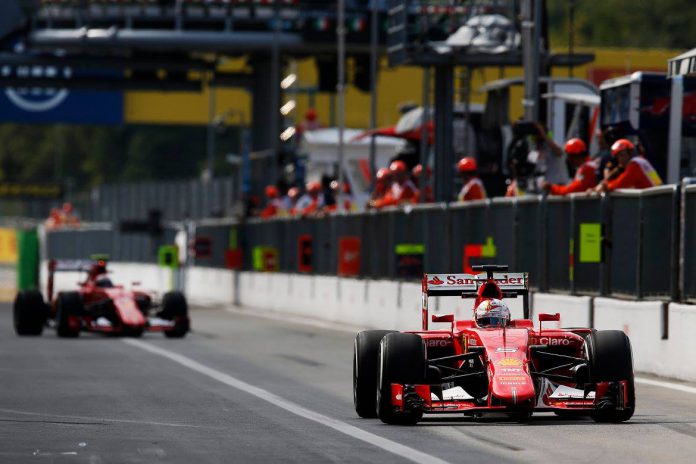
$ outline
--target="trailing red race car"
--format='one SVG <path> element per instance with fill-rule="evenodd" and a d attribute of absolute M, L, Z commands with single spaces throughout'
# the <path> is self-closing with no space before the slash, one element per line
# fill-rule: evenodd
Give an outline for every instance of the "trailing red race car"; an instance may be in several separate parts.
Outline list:
<path fill-rule="evenodd" d="M 460 414 L 477 416 L 487 413 L 504 413 L 517 420 L 526 420 L 535 412 L 553 412 L 561 416 L 589 415 L 597 422 L 622 422 L 632 418 L 635 406 L 634 376 L 630 341 L 623 331 L 599 331 L 587 328 L 550 329 L 541 327 L 543 322 L 560 320 L 559 314 L 539 314 L 539 326 L 535 327 L 529 317 L 527 273 L 507 273 L 507 266 L 474 266 L 474 271 L 483 271 L 487 275 L 451 274 L 423 275 L 422 331 L 413 332 L 371 330 L 360 332 L 355 338 L 353 388 L 355 408 L 360 417 L 378 417 L 387 424 L 415 424 L 426 414 Z M 450 324 L 447 330 L 428 330 L 428 300 L 429 296 L 457 296 L 475 299 L 474 318 L 457 322 L 452 314 L 434 315 L 431 321 Z M 524 319 L 511 320 L 503 298 L 518 297 L 524 298 Z"/>
<path fill-rule="evenodd" d="M 106 259 L 99 258 L 92 260 L 64 261 L 51 260 L 48 264 L 47 304 L 39 290 L 26 290 L 18 293 L 14 303 L 14 322 L 15 332 L 19 335 L 40 335 L 46 325 L 55 327 L 59 337 L 76 337 L 83 331 L 139 336 L 145 331 L 163 332 L 165 336 L 172 338 L 184 338 L 190 327 L 187 302 L 184 295 L 177 291 L 165 293 L 160 305 L 154 304 L 151 294 L 145 291 L 127 290 L 121 285 L 114 285 L 108 277 Z M 54 273 L 63 271 L 86 272 L 86 279 L 80 283 L 78 291 L 62 291 L 54 295 Z"/>

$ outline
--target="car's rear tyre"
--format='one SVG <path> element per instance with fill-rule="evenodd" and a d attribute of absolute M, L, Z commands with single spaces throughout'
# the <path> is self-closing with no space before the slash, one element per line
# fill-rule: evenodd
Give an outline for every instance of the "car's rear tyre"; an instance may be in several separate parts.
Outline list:
<path fill-rule="evenodd" d="M 80 330 L 81 319 L 84 314 L 84 304 L 81 296 L 79 292 L 62 292 L 58 294 L 56 302 L 56 327 L 58 336 L 65 338 L 74 338 L 79 336 Z"/>
<path fill-rule="evenodd" d="M 162 309 L 158 315 L 161 319 L 172 320 L 176 322 L 175 326 L 169 330 L 164 331 L 164 335 L 168 338 L 182 338 L 190 331 L 190 322 L 188 314 L 188 306 L 185 296 L 180 291 L 173 291 L 165 294 L 162 301 Z"/>
<path fill-rule="evenodd" d="M 618 409 L 607 407 L 594 411 L 591 415 L 592 419 L 598 422 L 621 422 L 629 420 L 635 412 L 635 391 L 632 352 L 629 338 L 623 331 L 615 330 L 593 332 L 586 340 L 587 353 L 589 362 L 589 374 L 591 383 L 604 382 L 612 382 L 627 381 L 627 406 L 623 409 Z"/>
<path fill-rule="evenodd" d="M 391 402 L 391 383 L 415 385 L 426 383 L 426 371 L 427 361 L 425 344 L 419 335 L 396 332 L 385 335 L 381 340 L 378 352 L 378 362 L 379 370 L 376 400 L 376 408 L 377 414 L 381 421 L 388 424 L 407 425 L 412 425 L 418 422 L 422 417 L 422 411 L 408 411 L 404 412 L 394 411 Z"/>
<path fill-rule="evenodd" d="M 381 330 L 366 330 L 358 333 L 355 338 L 354 345 L 353 368 L 353 393 L 355 410 L 360 417 L 367 418 L 377 418 L 376 405 L 376 393 L 378 374 L 378 356 L 380 341 L 386 335 L 395 331 Z"/>
<path fill-rule="evenodd" d="M 15 299 L 13 309 L 13 321 L 16 334 L 22 336 L 37 336 L 41 335 L 48 315 L 47 307 L 43 300 L 41 293 L 37 290 L 25 290 L 19 292 Z"/>

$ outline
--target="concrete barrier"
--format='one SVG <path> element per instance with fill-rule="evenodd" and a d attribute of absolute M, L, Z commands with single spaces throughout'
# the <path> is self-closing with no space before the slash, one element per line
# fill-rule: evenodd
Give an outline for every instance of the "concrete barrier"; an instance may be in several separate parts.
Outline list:
<path fill-rule="evenodd" d="M 628 335 L 631 340 L 634 358 L 634 366 L 636 370 L 660 375 L 665 372 L 664 363 L 670 361 L 664 359 L 666 340 L 662 340 L 663 327 L 662 322 L 663 303 L 658 301 L 643 301 L 639 302 L 627 301 L 605 298 L 595 298 L 594 327 L 602 331 L 611 329 L 622 330 Z"/>
<path fill-rule="evenodd" d="M 564 295 L 535 293 L 532 299 L 532 315 L 534 320 L 541 313 L 560 314 L 561 320 L 556 323 L 553 322 L 547 323 L 549 328 L 556 327 L 589 327 L 591 323 L 590 316 L 590 308 L 591 298 Z"/>
<path fill-rule="evenodd" d="M 663 341 L 662 362 L 656 373 L 660 375 L 692 381 L 696 381 L 696 306 L 673 303 L 668 308 L 668 339 Z"/>

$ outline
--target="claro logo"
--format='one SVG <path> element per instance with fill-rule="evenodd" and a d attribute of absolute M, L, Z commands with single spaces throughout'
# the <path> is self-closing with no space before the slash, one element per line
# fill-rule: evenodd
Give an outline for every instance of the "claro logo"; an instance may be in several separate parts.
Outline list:
<path fill-rule="evenodd" d="M 572 343 L 569 339 L 563 338 L 541 337 L 532 337 L 530 341 L 532 345 L 533 344 L 538 345 L 562 346 L 568 346 Z"/>
<path fill-rule="evenodd" d="M 42 88 L 19 87 L 17 88 L 7 88 L 5 91 L 7 98 L 18 108 L 24 111 L 36 113 L 50 111 L 60 106 L 66 99 L 69 95 L 68 89 Z M 12 77 L 13 75 L 20 79 L 44 79 L 63 78 L 67 79 L 72 77 L 72 71 L 69 67 L 60 68 L 52 66 L 2 66 L 0 70 L 1 77 Z"/>
<path fill-rule="evenodd" d="M 449 339 L 427 339 L 425 343 L 427 347 L 446 347 L 450 345 L 451 345 L 452 341 Z"/>

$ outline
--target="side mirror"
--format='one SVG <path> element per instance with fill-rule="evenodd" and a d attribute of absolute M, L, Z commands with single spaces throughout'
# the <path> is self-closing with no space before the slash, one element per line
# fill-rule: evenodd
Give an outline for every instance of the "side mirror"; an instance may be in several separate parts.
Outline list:
<path fill-rule="evenodd" d="M 560 321 L 560 313 L 551 314 L 545 313 L 539 313 L 538 318 L 539 322 L 554 321 Z"/>
<path fill-rule="evenodd" d="M 449 314 L 437 315 L 433 314 L 432 317 L 432 322 L 453 323 L 454 321 L 454 314 Z"/>

